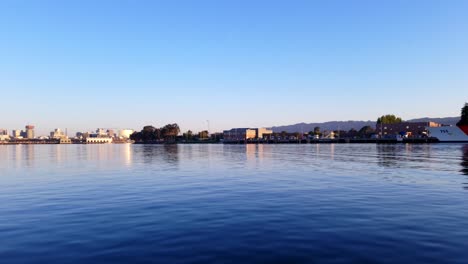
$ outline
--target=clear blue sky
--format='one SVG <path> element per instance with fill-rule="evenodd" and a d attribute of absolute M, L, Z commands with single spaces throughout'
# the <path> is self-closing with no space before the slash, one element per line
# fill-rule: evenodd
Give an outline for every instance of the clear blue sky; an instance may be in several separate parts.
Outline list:
<path fill-rule="evenodd" d="M 334 120 L 375 120 L 380 114 L 393 113 L 407 119 L 426 116 L 436 117 L 457 116 L 468 96 L 468 1 L 405 1 L 253 1 L 205 1 L 201 0 L 181 1 L 37 1 L 5 0 L 0 2 L 0 61 L 1 113 L 0 126 L 8 129 L 23 128 L 26 123 L 34 123 L 43 134 L 55 127 L 66 128 L 70 131 L 94 129 L 98 127 L 133 128 L 138 129 L 147 124 L 158 126 L 177 121 L 183 130 L 197 130 L 206 129 L 208 119 L 213 131 L 234 127 L 267 126 Z"/>

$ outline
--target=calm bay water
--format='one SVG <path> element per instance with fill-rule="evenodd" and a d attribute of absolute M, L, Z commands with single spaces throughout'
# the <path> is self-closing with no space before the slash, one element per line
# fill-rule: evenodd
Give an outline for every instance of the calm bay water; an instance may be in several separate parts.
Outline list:
<path fill-rule="evenodd" d="M 0 146 L 0 263 L 468 263 L 468 145 L 457 144 L 409 145 L 342 144 L 336 145 L 64 145 Z"/>

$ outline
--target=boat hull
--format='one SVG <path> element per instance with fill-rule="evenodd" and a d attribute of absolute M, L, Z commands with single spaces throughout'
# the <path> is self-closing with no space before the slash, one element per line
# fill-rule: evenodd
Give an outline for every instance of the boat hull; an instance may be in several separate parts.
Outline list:
<path fill-rule="evenodd" d="M 436 138 L 441 142 L 454 142 L 452 143 L 461 142 L 468 142 L 468 126 L 449 126 L 445 127 L 428 127 L 427 129 L 429 133 L 430 136 Z"/>

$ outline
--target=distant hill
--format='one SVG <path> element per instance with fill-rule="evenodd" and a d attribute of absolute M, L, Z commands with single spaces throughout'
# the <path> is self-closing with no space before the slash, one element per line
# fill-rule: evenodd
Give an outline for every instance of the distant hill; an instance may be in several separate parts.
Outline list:
<path fill-rule="evenodd" d="M 317 123 L 301 123 L 292 125 L 280 126 L 271 127 L 274 132 L 279 132 L 286 131 L 291 133 L 294 132 L 306 132 L 313 131 L 315 127 L 320 127 L 321 131 L 330 130 L 341 130 L 348 131 L 353 128 L 357 130 L 361 129 L 362 127 L 367 126 L 375 127 L 376 123 L 375 121 L 329 121 L 331 122 Z"/>
<path fill-rule="evenodd" d="M 329 121 L 331 122 L 315 123 L 300 123 L 291 125 L 277 126 L 272 127 L 273 132 L 280 132 L 284 131 L 292 133 L 295 132 L 306 132 L 313 131 L 315 127 L 320 127 L 321 131 L 328 130 L 341 130 L 348 131 L 351 129 L 361 130 L 360 129 L 365 126 L 370 126 L 375 128 L 377 122 L 373 121 Z M 431 121 L 447 125 L 455 125 L 459 121 L 459 117 L 433 118 L 426 117 L 422 118 L 407 120 L 405 121 L 412 122 L 427 122 Z"/>
<path fill-rule="evenodd" d="M 424 117 L 426 118 L 422 118 L 407 120 L 410 122 L 428 122 L 430 121 L 446 125 L 456 125 L 456 124 L 460 119 L 460 117 L 454 117 L 438 118 L 434 118 Z"/>

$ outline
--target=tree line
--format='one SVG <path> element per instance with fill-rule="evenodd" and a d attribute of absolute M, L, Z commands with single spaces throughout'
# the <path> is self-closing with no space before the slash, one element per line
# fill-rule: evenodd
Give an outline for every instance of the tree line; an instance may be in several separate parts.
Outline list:
<path fill-rule="evenodd" d="M 461 109 L 461 118 L 459 122 L 456 124 L 459 126 L 464 125 L 468 125 L 468 104 L 464 104 L 466 105 Z"/>
<path fill-rule="evenodd" d="M 180 132 L 180 128 L 179 128 L 178 124 L 174 123 L 175 124 L 168 124 L 160 128 L 157 128 L 151 125 L 145 126 L 143 128 L 140 132 L 135 132 L 129 137 L 136 142 L 158 142 L 162 141 L 167 142 L 175 142 L 177 137 Z"/>
<path fill-rule="evenodd" d="M 189 130 L 181 135 L 179 135 L 181 131 L 177 123 L 172 124 L 168 124 L 160 128 L 157 128 L 151 125 L 144 126 L 142 130 L 138 132 L 134 132 L 129 138 L 137 143 L 161 143 L 190 142 L 208 142 L 209 140 L 218 142 L 220 139 L 218 134 L 214 134 L 210 136 L 209 132 L 206 130 L 201 131 L 198 133 L 194 133 L 190 130 Z"/>

